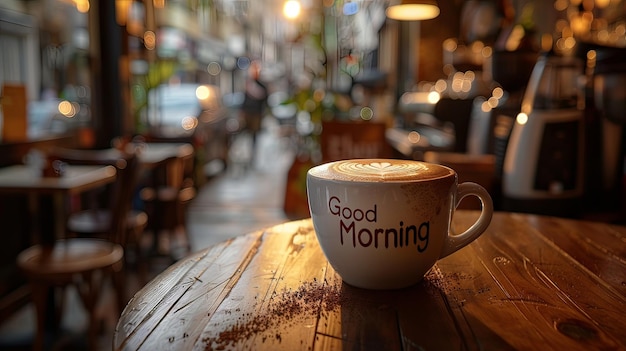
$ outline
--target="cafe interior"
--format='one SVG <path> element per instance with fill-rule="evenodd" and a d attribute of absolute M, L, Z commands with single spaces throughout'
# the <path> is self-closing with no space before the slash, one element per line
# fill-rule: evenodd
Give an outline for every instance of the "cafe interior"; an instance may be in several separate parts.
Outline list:
<path fill-rule="evenodd" d="M 19 329 L 15 316 L 31 305 L 27 340 L 0 336 L 0 348 L 110 349 L 112 332 L 97 311 L 102 299 L 112 301 L 108 312 L 117 317 L 134 292 L 171 263 L 211 242 L 213 220 L 233 236 L 242 234 L 241 221 L 257 229 L 267 224 L 250 213 L 211 217 L 206 201 L 227 208 L 262 193 L 252 206 L 276 206 L 277 222 L 310 217 L 302 173 L 317 164 L 347 158 L 398 158 L 445 164 L 458 171 L 459 181 L 474 181 L 490 191 L 496 211 L 519 212 L 626 225 L 626 2 L 619 0 L 469 0 L 401 1 L 418 9 L 415 15 L 394 0 L 261 0 L 11 0 L 0 3 L 0 222 L 2 237 L 0 324 Z M 70 318 L 50 300 L 49 287 L 76 284 L 72 257 L 103 255 L 98 261 L 81 263 L 81 280 L 74 298 L 87 317 L 77 341 L 68 342 L 63 331 L 53 330 L 60 318 Z M 248 83 L 255 77 L 265 87 L 256 130 L 245 110 Z M 66 238 L 76 244 L 63 246 L 63 259 L 43 267 L 37 262 L 56 241 Z M 160 235 L 183 232 L 183 253 L 159 249 Z M 123 287 L 124 293 L 112 298 L 101 286 Z M 466 200 L 458 208 L 474 209 L 481 204 Z M 102 280 L 97 271 L 112 272 L 113 280 Z M 93 239 L 104 237 L 109 246 L 102 248 Z M 267 192 L 280 198 L 267 205 Z"/>

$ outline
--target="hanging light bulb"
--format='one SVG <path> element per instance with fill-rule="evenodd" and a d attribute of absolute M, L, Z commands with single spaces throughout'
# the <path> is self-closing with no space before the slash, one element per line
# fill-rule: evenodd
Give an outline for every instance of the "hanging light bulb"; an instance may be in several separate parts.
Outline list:
<path fill-rule="evenodd" d="M 402 0 L 400 4 L 389 6 L 386 11 L 387 17 L 391 19 L 408 21 L 425 20 L 435 18 L 441 13 L 436 0 Z"/>

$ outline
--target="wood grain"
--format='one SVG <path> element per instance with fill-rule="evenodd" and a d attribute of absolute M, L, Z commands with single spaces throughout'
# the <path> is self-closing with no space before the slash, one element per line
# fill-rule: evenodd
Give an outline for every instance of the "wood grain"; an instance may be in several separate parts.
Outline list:
<path fill-rule="evenodd" d="M 439 261 L 420 283 L 407 289 L 384 291 L 365 290 L 346 285 L 327 262 L 319 246 L 310 220 L 290 222 L 258 232 L 247 234 L 199 252 L 175 264 L 147 285 L 130 301 L 118 323 L 114 344 L 116 350 L 449 350 L 529 350 L 626 349 L 626 228 L 612 225 L 522 214 L 496 213 L 487 232 L 469 246 Z M 459 230 L 472 223 L 478 213 L 470 211 L 457 211 L 453 225 Z"/>

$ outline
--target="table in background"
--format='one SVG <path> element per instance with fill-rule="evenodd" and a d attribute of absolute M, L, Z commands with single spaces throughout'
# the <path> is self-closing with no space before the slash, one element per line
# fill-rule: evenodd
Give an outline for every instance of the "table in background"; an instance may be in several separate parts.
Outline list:
<path fill-rule="evenodd" d="M 140 148 L 139 154 L 138 154 L 140 161 L 145 167 L 154 168 L 174 158 L 183 158 L 191 156 L 193 154 L 194 150 L 192 145 L 187 143 L 162 143 L 155 142 L 151 143 L 144 143 Z"/>
<path fill-rule="evenodd" d="M 143 205 L 143 209 L 148 215 L 148 225 L 146 229 L 152 236 L 152 245 L 150 249 L 150 254 L 160 256 L 164 255 L 171 256 L 171 247 L 163 244 L 159 237 L 163 232 L 170 237 L 176 235 L 177 225 L 184 225 L 184 204 L 191 200 L 192 196 L 182 196 L 196 193 L 193 180 L 195 149 L 190 143 L 162 142 L 137 143 L 139 160 L 143 170 L 143 174 L 140 181 L 140 189 L 139 198 Z M 169 244 L 171 240 L 164 241 Z"/>
<path fill-rule="evenodd" d="M 14 165 L 0 168 L 0 194 L 4 193 L 23 194 L 28 197 L 30 219 L 39 218 L 38 229 L 42 243 L 65 237 L 66 201 L 69 196 L 112 183 L 116 177 L 116 169 L 111 166 L 83 166 L 67 165 L 63 177 L 43 177 L 35 173 L 32 169 L 25 165 Z"/>
<path fill-rule="evenodd" d="M 143 143 L 129 144 L 123 147 L 135 147 L 141 166 L 144 172 L 149 173 L 147 177 L 155 177 L 152 173 L 159 169 L 164 169 L 167 177 L 174 177 L 174 179 L 167 181 L 175 182 L 180 178 L 179 173 L 183 173 L 181 169 L 183 160 L 190 157 L 193 157 L 194 149 L 192 145 L 188 143 L 148 142 L 150 143 Z M 111 160 L 119 156 L 120 150 L 114 148 L 110 148 L 102 151 L 110 155 Z"/>
<path fill-rule="evenodd" d="M 222 349 L 287 350 L 479 350 L 559 350 L 626 349 L 626 227 L 542 216 L 496 212 L 490 226 L 482 236 L 465 248 L 439 261 L 420 283 L 408 289 L 385 291 L 362 290 L 343 283 L 322 254 L 310 220 L 292 222 L 238 237 L 196 253 L 170 267 L 135 295 L 119 319 L 114 340 L 114 350 L 218 350 Z M 456 211 L 454 222 L 459 229 L 472 223 L 479 213 L 472 211 Z"/>

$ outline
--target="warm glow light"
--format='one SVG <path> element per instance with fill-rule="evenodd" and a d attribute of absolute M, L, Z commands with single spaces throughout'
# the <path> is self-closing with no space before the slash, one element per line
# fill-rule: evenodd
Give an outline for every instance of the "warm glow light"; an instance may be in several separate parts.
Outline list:
<path fill-rule="evenodd" d="M 446 81 L 442 79 L 439 79 L 435 84 L 435 90 L 440 93 L 445 91 L 447 89 L 448 85 Z"/>
<path fill-rule="evenodd" d="M 297 18 L 300 14 L 301 9 L 301 5 L 299 1 L 295 0 L 288 0 L 284 3 L 283 12 L 284 16 L 289 19 L 293 19 Z"/>
<path fill-rule="evenodd" d="M 481 41 L 475 41 L 475 42 L 471 44 L 471 51 L 476 54 L 480 54 L 482 50 L 485 46 L 483 42 Z"/>
<path fill-rule="evenodd" d="M 440 95 L 439 93 L 435 91 L 431 91 L 428 95 L 428 102 L 432 104 L 433 104 L 437 103 L 440 99 Z"/>
<path fill-rule="evenodd" d="M 496 98 L 492 96 L 487 101 L 490 107 L 495 108 L 499 105 L 499 99 Z"/>
<path fill-rule="evenodd" d="M 194 129 L 198 125 L 198 121 L 196 117 L 191 116 L 187 116 L 183 118 L 182 117 L 181 125 L 184 130 L 190 130 Z"/>
<path fill-rule="evenodd" d="M 575 47 L 576 43 L 576 41 L 574 37 L 568 37 L 570 38 L 566 38 L 564 44 L 566 45 L 564 45 L 566 49 L 572 49 Z"/>
<path fill-rule="evenodd" d="M 448 38 L 450 39 L 446 39 L 443 43 L 443 46 L 444 50 L 449 52 L 453 52 L 457 50 L 458 44 L 456 40 L 452 38 Z"/>
<path fill-rule="evenodd" d="M 493 109 L 487 101 L 484 101 L 481 105 L 481 111 L 485 112 L 486 113 L 491 111 Z"/>
<path fill-rule="evenodd" d="M 569 5 L 569 1 L 565 0 L 557 0 L 554 2 L 554 6 L 555 10 L 560 11 L 565 11 Z"/>
<path fill-rule="evenodd" d="M 545 34 L 541 36 L 541 47 L 543 51 L 548 52 L 552 49 L 554 40 L 551 34 Z"/>
<path fill-rule="evenodd" d="M 144 42 L 144 46 L 149 50 L 154 50 L 154 49 L 156 45 L 156 34 L 152 31 L 146 31 L 143 36 Z"/>
<path fill-rule="evenodd" d="M 486 46 L 481 50 L 481 54 L 484 58 L 488 58 L 492 56 L 493 52 L 493 50 L 491 46 Z"/>
<path fill-rule="evenodd" d="M 521 125 L 523 125 L 527 123 L 528 121 L 528 115 L 524 113 L 519 113 L 516 118 L 516 122 Z"/>
<path fill-rule="evenodd" d="M 532 109 L 532 103 L 526 102 L 522 102 L 521 109 L 522 113 L 527 114 L 531 113 Z"/>
<path fill-rule="evenodd" d="M 508 39 L 506 40 L 505 47 L 507 51 L 516 51 L 519 46 L 523 37 L 524 37 L 525 33 L 525 32 L 524 28 L 520 25 L 516 25 L 513 29 Z"/>
<path fill-rule="evenodd" d="M 594 50 L 589 50 L 586 55 L 588 60 L 595 60 L 597 56 L 597 52 Z"/>
<path fill-rule="evenodd" d="M 595 50 L 589 50 L 586 55 L 587 59 L 587 63 L 586 64 L 587 68 L 593 69 L 596 65 L 596 61 L 597 55 Z"/>
<path fill-rule="evenodd" d="M 200 86 L 196 88 L 196 97 L 200 100 L 204 100 L 209 98 L 210 96 L 211 91 L 210 90 L 207 86 L 203 85 Z"/>
<path fill-rule="evenodd" d="M 360 115 L 361 119 L 368 121 L 372 119 L 374 114 L 372 109 L 369 107 L 363 107 L 360 112 Z"/>
<path fill-rule="evenodd" d="M 63 115 L 68 118 L 73 118 L 76 114 L 76 110 L 74 106 L 70 101 L 64 100 L 59 103 L 57 108 L 59 112 Z"/>
<path fill-rule="evenodd" d="M 398 5 L 389 6 L 386 11 L 387 17 L 391 19 L 409 21 L 425 20 L 434 18 L 438 16 L 440 12 L 440 10 L 435 1 L 426 1 L 404 0 Z"/>
<path fill-rule="evenodd" d="M 74 0 L 75 4 L 77 10 L 82 13 L 86 13 L 88 12 L 90 7 L 90 3 L 89 0 Z"/>
<path fill-rule="evenodd" d="M 220 73 L 222 69 L 220 64 L 218 63 L 220 62 L 212 62 L 207 65 L 207 72 L 212 75 L 215 76 L 216 76 Z"/>
<path fill-rule="evenodd" d="M 500 87 L 495 87 L 492 92 L 492 96 L 498 99 L 501 99 L 504 95 L 504 90 Z"/>
<path fill-rule="evenodd" d="M 203 110 L 210 110 L 215 109 L 219 107 L 219 100 L 221 99 L 220 94 L 216 87 L 211 85 L 201 85 L 196 88 L 195 94 Z"/>
<path fill-rule="evenodd" d="M 321 102 L 324 98 L 326 94 L 325 90 L 323 89 L 316 89 L 313 93 L 313 100 L 317 102 Z"/>
<path fill-rule="evenodd" d="M 132 3 L 132 0 L 115 0 L 115 6 L 116 20 L 119 25 L 126 25 L 128 18 L 129 10 Z"/>
<path fill-rule="evenodd" d="M 421 135 L 416 131 L 411 131 L 408 135 L 408 139 L 410 142 L 415 144 L 419 142 L 421 138 Z"/>
<path fill-rule="evenodd" d="M 597 35 L 597 39 L 601 42 L 607 42 L 609 38 L 609 34 L 607 30 L 603 29 L 603 30 L 598 31 Z"/>

